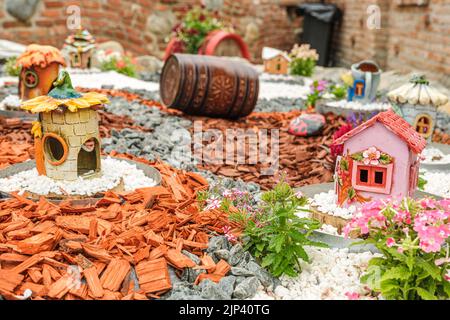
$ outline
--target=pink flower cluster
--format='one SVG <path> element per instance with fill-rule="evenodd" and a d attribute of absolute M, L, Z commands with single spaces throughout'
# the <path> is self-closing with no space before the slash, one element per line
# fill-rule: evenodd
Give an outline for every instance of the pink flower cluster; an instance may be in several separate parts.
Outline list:
<path fill-rule="evenodd" d="M 427 253 L 440 251 L 445 242 L 450 236 L 450 199 L 437 200 L 429 198 L 420 200 L 415 204 L 420 210 L 412 217 L 410 210 L 414 204 L 409 205 L 406 199 L 402 200 L 403 206 L 401 206 L 399 202 L 378 200 L 364 204 L 353 217 L 350 223 L 344 227 L 344 235 L 347 237 L 352 230 L 360 230 L 361 234 L 367 234 L 373 231 L 386 230 L 390 230 L 391 234 L 386 231 L 386 240 L 385 244 L 387 248 L 398 246 L 399 252 L 404 252 L 401 243 L 406 236 L 410 236 L 414 239 L 418 239 L 420 249 Z M 401 236 L 394 230 L 402 230 Z M 412 230 L 417 234 L 410 234 Z"/>
<path fill-rule="evenodd" d="M 371 228 L 386 228 L 386 218 L 382 211 L 387 204 L 380 200 L 375 201 L 369 202 L 363 205 L 360 209 L 354 216 L 350 223 L 347 224 L 343 229 L 344 234 L 347 238 L 351 231 L 356 229 L 360 230 L 361 234 L 368 234 Z"/>
<path fill-rule="evenodd" d="M 231 233 L 231 227 L 229 226 L 224 226 L 222 229 L 224 233 L 224 234 L 228 241 L 233 242 L 235 242 L 237 239 L 237 237 Z"/>
<path fill-rule="evenodd" d="M 227 189 L 222 193 L 223 197 L 224 197 L 232 201 L 243 197 L 248 195 L 248 192 L 246 191 L 242 191 L 235 188 L 231 188 L 233 189 Z"/>
<path fill-rule="evenodd" d="M 450 199 L 438 201 L 431 199 L 426 199 L 419 202 L 424 210 L 417 215 L 414 220 L 414 225 L 413 229 L 417 232 L 420 241 L 419 245 L 424 252 L 439 252 L 446 239 L 450 237 Z"/>

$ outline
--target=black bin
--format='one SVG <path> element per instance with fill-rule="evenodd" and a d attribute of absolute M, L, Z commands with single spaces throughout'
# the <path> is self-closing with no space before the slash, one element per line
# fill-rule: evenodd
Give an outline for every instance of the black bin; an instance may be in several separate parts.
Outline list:
<path fill-rule="evenodd" d="M 301 38 L 301 43 L 305 43 L 310 44 L 312 48 L 316 49 L 319 55 L 318 65 L 330 67 L 334 65 L 334 59 L 331 48 L 334 31 L 339 23 L 341 15 L 340 9 L 335 4 L 313 3 L 307 3 L 288 8 L 288 10 L 295 10 L 295 13 L 300 16 L 304 16 L 303 31 Z"/>

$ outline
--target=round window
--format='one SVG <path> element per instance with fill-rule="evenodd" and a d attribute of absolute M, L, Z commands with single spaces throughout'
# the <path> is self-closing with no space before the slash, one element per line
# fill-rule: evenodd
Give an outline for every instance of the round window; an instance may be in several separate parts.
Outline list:
<path fill-rule="evenodd" d="M 25 72 L 24 77 L 25 86 L 29 88 L 33 88 L 37 86 L 39 81 L 38 78 L 37 74 L 33 71 L 31 70 L 29 70 Z"/>
<path fill-rule="evenodd" d="M 53 133 L 47 133 L 44 137 L 44 148 L 46 156 L 47 161 L 51 164 L 55 166 L 62 164 L 66 159 L 68 155 L 68 147 L 66 143 L 63 138 Z"/>

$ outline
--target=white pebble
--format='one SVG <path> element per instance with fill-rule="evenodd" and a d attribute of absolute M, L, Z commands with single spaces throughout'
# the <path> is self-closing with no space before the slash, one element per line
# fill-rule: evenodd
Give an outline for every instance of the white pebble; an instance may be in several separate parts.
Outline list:
<path fill-rule="evenodd" d="M 7 178 L 0 179 L 0 191 L 7 192 L 17 191 L 22 194 L 26 191 L 36 194 L 43 195 L 47 195 L 51 193 L 61 195 L 63 194 L 63 190 L 70 195 L 76 195 L 91 196 L 99 192 L 104 192 L 112 189 L 118 185 L 123 181 L 125 191 L 131 191 L 138 188 L 154 186 L 156 182 L 145 175 L 143 171 L 139 169 L 135 165 L 122 160 L 114 159 L 109 157 L 102 160 L 102 167 L 101 176 L 94 178 L 84 178 L 80 177 L 74 181 L 60 181 L 54 180 L 46 176 L 39 176 L 36 169 L 24 171 Z"/>

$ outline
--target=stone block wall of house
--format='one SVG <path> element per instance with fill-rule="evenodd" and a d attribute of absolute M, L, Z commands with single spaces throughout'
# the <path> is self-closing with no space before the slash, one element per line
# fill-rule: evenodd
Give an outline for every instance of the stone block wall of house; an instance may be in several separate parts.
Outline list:
<path fill-rule="evenodd" d="M 343 20 L 334 42 L 338 65 L 346 66 L 366 58 L 375 59 L 384 69 L 399 69 L 403 71 L 422 70 L 445 84 L 450 85 L 450 0 L 326 0 L 327 3 L 336 3 L 343 13 Z M 137 55 L 151 54 L 161 57 L 173 26 L 180 20 L 187 8 L 200 4 L 202 0 L 58 0 L 0 0 L 0 38 L 26 43 L 34 42 L 61 47 L 68 32 L 66 25 L 68 16 L 67 9 L 70 5 L 79 5 L 82 25 L 89 29 L 99 41 L 114 40 L 126 45 L 126 49 Z M 286 5 L 297 4 L 302 0 L 203 0 L 209 5 L 219 10 L 224 19 L 234 25 L 237 32 L 242 35 L 249 44 L 254 61 L 260 62 L 260 56 L 263 45 L 287 50 L 296 42 L 296 33 L 301 26 L 302 19 L 290 17 L 286 10 Z M 380 28 L 369 29 L 368 24 L 380 14 Z M 22 2 L 28 2 L 29 10 L 17 9 Z M 321 2 L 318 0 L 307 0 L 306 2 Z"/>

